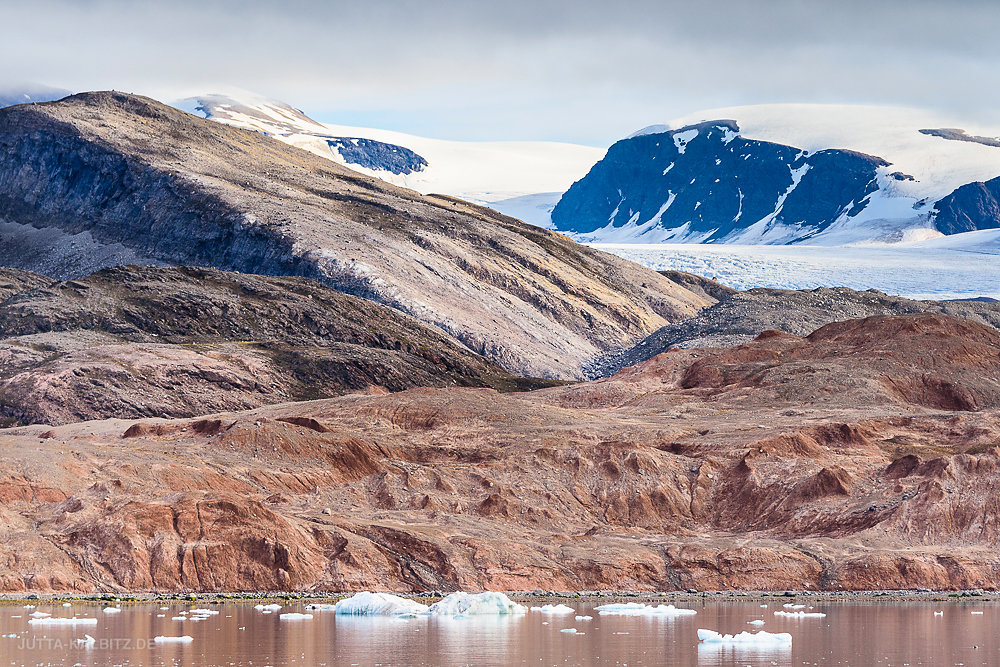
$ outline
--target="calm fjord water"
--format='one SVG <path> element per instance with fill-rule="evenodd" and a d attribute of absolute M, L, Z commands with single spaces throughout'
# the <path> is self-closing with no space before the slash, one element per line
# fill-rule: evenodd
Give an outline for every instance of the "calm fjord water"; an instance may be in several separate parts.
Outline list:
<path fill-rule="evenodd" d="M 825 618 L 786 618 L 774 616 L 782 602 L 717 602 L 677 605 L 698 610 L 696 615 L 671 618 L 598 615 L 592 602 L 569 602 L 578 614 L 551 615 L 534 612 L 512 617 L 390 619 L 337 617 L 330 611 L 309 611 L 301 604 L 286 605 L 281 611 L 313 613 L 312 620 L 282 620 L 277 613 L 263 614 L 250 603 L 199 604 L 221 612 L 201 620 L 172 620 L 195 605 L 184 604 L 123 606 L 121 613 L 104 613 L 101 606 L 79 603 L 67 608 L 58 603 L 35 602 L 37 609 L 26 609 L 20 604 L 0 607 L 0 665 L 191 665 L 195 666 L 472 665 L 754 665 L 1000 665 L 1000 605 L 979 602 L 965 603 L 811 603 Z M 791 648 L 761 649 L 698 645 L 698 627 L 731 633 L 761 629 L 793 635 Z M 97 624 L 69 627 L 29 625 L 29 614 L 38 611 L 57 617 L 96 617 Z M 153 643 L 154 636 L 192 636 L 191 643 Z M 75 643 L 87 633 L 96 640 L 90 648 Z M 762 627 L 747 624 L 754 618 L 766 621 Z"/>

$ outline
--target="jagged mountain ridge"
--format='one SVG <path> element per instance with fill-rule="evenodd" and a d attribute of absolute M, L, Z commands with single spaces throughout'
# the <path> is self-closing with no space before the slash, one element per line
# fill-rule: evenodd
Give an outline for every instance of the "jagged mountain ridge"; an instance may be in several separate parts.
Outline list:
<path fill-rule="evenodd" d="M 579 246 L 567 238 L 458 200 L 426 197 L 365 176 L 264 135 L 201 119 L 146 98 L 117 92 L 78 94 L 59 102 L 0 109 L 0 212 L 6 221 L 3 235 L 21 234 L 19 245 L 2 247 L 2 263 L 34 270 L 38 255 L 26 259 L 25 246 L 61 258 L 59 278 L 83 275 L 101 267 L 92 265 L 96 250 L 108 250 L 108 265 L 122 262 L 201 265 L 242 272 L 312 277 L 339 290 L 383 303 L 440 328 L 518 376 L 579 378 L 581 363 L 602 350 L 633 342 L 670 321 L 690 316 L 708 302 L 656 273 L 609 255 Z"/>
<path fill-rule="evenodd" d="M 555 228 L 587 241 L 620 242 L 840 243 L 871 240 L 888 241 L 910 240 L 1000 226 L 989 181 L 1000 174 L 1000 149 L 986 137 L 968 134 L 963 130 L 940 129 L 941 118 L 911 110 L 813 105 L 762 105 L 705 112 L 659 126 L 650 126 L 613 145 L 605 158 L 565 193 L 551 214 Z"/>

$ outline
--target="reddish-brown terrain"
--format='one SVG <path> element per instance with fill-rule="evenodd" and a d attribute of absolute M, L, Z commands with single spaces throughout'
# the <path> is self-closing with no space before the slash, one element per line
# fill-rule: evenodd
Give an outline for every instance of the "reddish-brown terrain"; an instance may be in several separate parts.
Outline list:
<path fill-rule="evenodd" d="M 56 426 L 30 425 L 0 432 L 0 592 L 313 590 L 586 589 L 751 589 L 996 588 L 1000 577 L 1000 494 L 1000 331 L 943 315 L 921 314 L 831 323 L 805 338 L 770 331 L 736 348 L 670 351 L 606 380 L 517 394 L 472 388 L 413 389 L 393 394 L 347 396 L 188 419 L 109 420 Z"/>

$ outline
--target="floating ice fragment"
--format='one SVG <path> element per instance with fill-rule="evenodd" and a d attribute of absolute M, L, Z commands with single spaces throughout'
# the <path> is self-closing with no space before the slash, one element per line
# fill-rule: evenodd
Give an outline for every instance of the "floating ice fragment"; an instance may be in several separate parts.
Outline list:
<path fill-rule="evenodd" d="M 76 617 L 68 618 L 50 618 L 37 618 L 29 620 L 29 624 L 36 625 L 70 625 L 97 624 L 97 618 L 80 618 Z"/>
<path fill-rule="evenodd" d="M 334 606 L 335 613 L 339 615 L 391 616 L 400 616 L 413 615 L 428 612 L 428 606 L 403 597 L 385 593 L 360 592 L 351 597 L 338 601 Z"/>
<path fill-rule="evenodd" d="M 799 618 L 821 618 L 826 616 L 826 613 L 816 612 L 795 611 L 791 612 L 779 611 L 775 611 L 773 615 L 777 616 Z"/>
<path fill-rule="evenodd" d="M 561 633 L 571 633 L 575 634 L 577 632 L 576 628 L 565 628 L 560 630 Z"/>
<path fill-rule="evenodd" d="M 107 607 L 103 609 L 104 613 L 109 614 L 120 613 L 122 609 L 115 607 Z"/>
<path fill-rule="evenodd" d="M 765 620 L 758 619 L 754 620 L 748 621 L 748 624 L 754 625 L 756 626 L 760 626 L 765 624 Z"/>
<path fill-rule="evenodd" d="M 276 604 L 270 604 L 266 605 L 262 604 L 259 604 L 254 607 L 255 610 L 262 611 L 277 611 L 282 609 L 282 605 Z"/>
<path fill-rule="evenodd" d="M 672 605 L 665 605 L 661 604 L 656 606 L 639 603 L 611 603 L 598 606 L 596 608 L 600 615 L 658 616 L 669 617 L 676 616 L 693 615 L 697 613 L 696 610 L 679 608 Z"/>
<path fill-rule="evenodd" d="M 96 639 L 89 634 L 85 634 L 83 639 L 76 639 L 75 641 L 77 645 L 87 647 L 93 647 L 96 643 Z"/>
<path fill-rule="evenodd" d="M 530 608 L 530 611 L 551 614 L 564 614 L 575 613 L 575 609 L 572 608 L 563 604 L 551 605 L 550 603 L 542 606 L 534 606 Z"/>
<path fill-rule="evenodd" d="M 475 593 L 457 592 L 449 595 L 440 601 L 430 606 L 429 611 L 433 615 L 454 616 L 493 615 L 523 614 L 527 611 L 525 607 L 512 601 L 504 593 L 492 592 Z"/>
<path fill-rule="evenodd" d="M 193 642 L 193 637 L 185 635 L 186 636 L 157 636 L 152 640 L 156 643 L 188 643 Z"/>
<path fill-rule="evenodd" d="M 171 620 L 176 621 L 184 621 L 188 620 L 186 616 L 176 616 L 171 618 Z"/>
<path fill-rule="evenodd" d="M 982 611 L 972 611 L 971 614 L 974 615 L 983 615 L 984 612 Z"/>
<path fill-rule="evenodd" d="M 586 615 L 577 615 L 576 617 L 575 615 L 575 620 L 592 620 L 592 616 Z"/>
<path fill-rule="evenodd" d="M 302 620 L 309 620 L 313 618 L 313 614 L 303 613 L 298 613 L 292 612 L 290 613 L 284 613 L 279 615 L 279 620 L 285 621 Z"/>
<path fill-rule="evenodd" d="M 164 606 L 163 606 L 159 608 L 160 611 L 164 611 L 168 610 L 168 607 Z"/>
<path fill-rule="evenodd" d="M 17 638 L 18 636 L 17 634 L 11 633 L 12 634 L 7 634 L 1 636 L 4 638 Z"/>
<path fill-rule="evenodd" d="M 188 611 L 192 615 L 203 616 L 207 616 L 218 615 L 220 612 L 217 610 L 198 608 L 194 609 Z"/>
<path fill-rule="evenodd" d="M 320 603 L 314 603 L 306 605 L 306 609 L 312 610 L 323 611 L 336 611 L 336 604 Z"/>
<path fill-rule="evenodd" d="M 715 631 L 706 629 L 697 629 L 699 641 L 707 643 L 735 644 L 742 645 L 784 646 L 791 645 L 792 637 L 789 633 L 771 633 L 761 630 L 756 633 L 742 632 L 736 635 L 724 635 Z"/>
<path fill-rule="evenodd" d="M 943 611 L 935 611 L 934 614 L 934 616 L 943 616 Z"/>
<path fill-rule="evenodd" d="M 70 607 L 72 606 L 71 603 L 67 602 L 65 602 L 61 605 L 64 607 Z"/>
<path fill-rule="evenodd" d="M 50 613 L 38 611 L 36 611 L 29 614 L 30 617 L 35 618 L 44 618 L 49 617 L 52 615 Z"/>
<path fill-rule="evenodd" d="M 787 609 L 795 609 L 793 610 L 801 609 L 805 608 L 806 605 L 802 604 L 799 604 L 787 603 L 782 606 Z"/>

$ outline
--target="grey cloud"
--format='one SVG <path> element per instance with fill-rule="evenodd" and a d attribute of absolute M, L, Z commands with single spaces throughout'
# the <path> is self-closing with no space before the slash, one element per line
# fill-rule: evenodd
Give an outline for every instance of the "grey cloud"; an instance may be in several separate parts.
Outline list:
<path fill-rule="evenodd" d="M 0 46 L 0 80 L 31 80 L 74 89 L 118 88 L 170 99 L 229 86 L 257 91 L 290 102 L 328 120 L 363 117 L 366 111 L 402 129 L 463 138 L 556 138 L 604 144 L 636 127 L 711 106 L 778 101 L 861 102 L 934 107 L 985 122 L 999 122 L 1000 92 L 994 74 L 1000 61 L 1000 12 L 992 2 L 762 0 L 702 2 L 508 0 L 504 2 L 382 0 L 356 1 L 208 2 L 37 1 L 17 4 L 4 1 Z"/>

